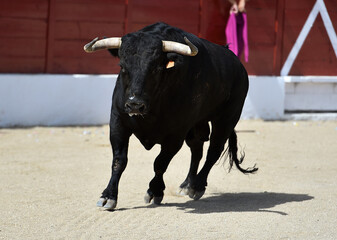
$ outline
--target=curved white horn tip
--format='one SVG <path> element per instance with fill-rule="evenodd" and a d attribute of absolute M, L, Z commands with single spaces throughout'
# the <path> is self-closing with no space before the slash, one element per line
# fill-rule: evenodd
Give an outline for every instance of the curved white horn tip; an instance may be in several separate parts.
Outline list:
<path fill-rule="evenodd" d="M 95 38 L 90 42 L 84 45 L 84 51 L 88 53 L 93 52 L 92 47 L 98 40 L 99 38 L 97 37 Z"/>
<path fill-rule="evenodd" d="M 191 49 L 191 53 L 190 56 L 196 56 L 198 53 L 198 48 L 190 41 L 189 40 L 185 35 L 184 38 L 184 39 L 186 43 L 190 48 Z"/>

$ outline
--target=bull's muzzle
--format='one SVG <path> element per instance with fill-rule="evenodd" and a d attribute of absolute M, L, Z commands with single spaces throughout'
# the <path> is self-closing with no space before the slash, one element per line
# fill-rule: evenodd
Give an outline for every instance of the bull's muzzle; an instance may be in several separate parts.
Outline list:
<path fill-rule="evenodd" d="M 137 100 L 131 97 L 131 98 L 128 99 L 125 104 L 125 112 L 129 114 L 129 116 L 143 115 L 145 114 L 147 110 L 147 106 L 145 102 L 140 100 Z"/>

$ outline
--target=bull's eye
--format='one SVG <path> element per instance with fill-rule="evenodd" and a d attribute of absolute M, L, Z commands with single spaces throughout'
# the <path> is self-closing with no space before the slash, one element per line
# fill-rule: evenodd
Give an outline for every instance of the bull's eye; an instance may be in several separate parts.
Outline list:
<path fill-rule="evenodd" d="M 126 72 L 127 74 L 127 70 L 123 67 L 121 65 L 121 73 L 125 74 Z"/>
<path fill-rule="evenodd" d="M 120 64 L 122 63 L 117 64 L 120 66 L 120 69 L 122 73 L 126 73 L 128 71 L 123 67 L 124 66 Z"/>

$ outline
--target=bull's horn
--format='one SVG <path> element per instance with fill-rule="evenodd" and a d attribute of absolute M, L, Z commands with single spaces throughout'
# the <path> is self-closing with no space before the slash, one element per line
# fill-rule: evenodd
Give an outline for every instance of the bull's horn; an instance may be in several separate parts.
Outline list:
<path fill-rule="evenodd" d="M 105 38 L 105 39 L 98 40 L 98 37 L 97 37 L 88 43 L 84 46 L 84 50 L 89 53 L 92 52 L 99 50 L 108 49 L 118 49 L 121 45 L 122 42 L 120 37 Z"/>
<path fill-rule="evenodd" d="M 189 56 L 193 56 L 197 55 L 198 51 L 198 48 L 194 45 L 185 37 L 184 38 L 184 39 L 187 45 L 172 41 L 162 41 L 163 43 L 163 51 L 166 52 L 175 52 L 184 55 Z"/>

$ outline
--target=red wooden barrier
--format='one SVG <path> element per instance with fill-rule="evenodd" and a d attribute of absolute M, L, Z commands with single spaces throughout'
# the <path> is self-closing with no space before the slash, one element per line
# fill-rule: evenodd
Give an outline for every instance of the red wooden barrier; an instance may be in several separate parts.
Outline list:
<path fill-rule="evenodd" d="M 84 53 L 82 46 L 96 36 L 121 36 L 158 21 L 163 21 L 176 26 L 219 44 L 226 44 L 225 35 L 225 29 L 230 5 L 227 0 L 173 0 L 167 1 L 159 0 L 3 0 L 0 10 L 0 72 L 31 73 L 115 73 L 119 72 L 118 60 L 111 57 L 107 51 L 90 54 Z M 248 63 L 243 62 L 249 74 L 258 75 L 278 75 L 304 24 L 316 0 L 251 0 L 247 2 L 248 25 L 248 31 L 250 54 Z M 337 75 L 337 60 L 322 20 L 319 14 L 290 71 L 290 75 Z M 324 0 L 327 10 L 335 29 L 337 33 L 337 0 Z"/>
<path fill-rule="evenodd" d="M 48 4 L 48 0 L 28 0 L 24 1 L 16 0 L 2 0 L 0 10 L 0 72 L 44 72 L 46 52 L 47 14 Z"/>

